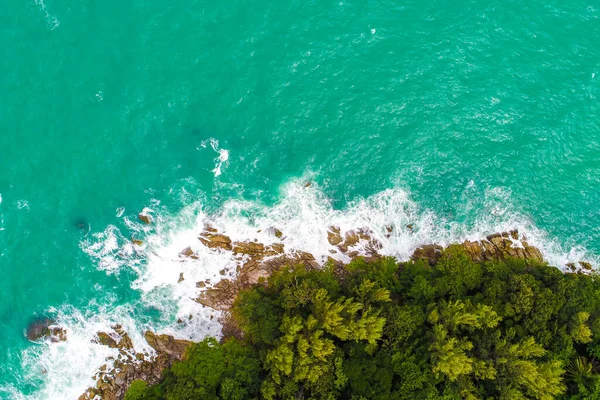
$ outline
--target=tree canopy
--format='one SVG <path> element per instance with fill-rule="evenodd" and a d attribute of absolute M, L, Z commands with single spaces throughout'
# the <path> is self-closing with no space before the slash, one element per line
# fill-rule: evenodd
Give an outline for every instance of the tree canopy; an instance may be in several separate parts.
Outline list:
<path fill-rule="evenodd" d="M 600 397 L 600 282 L 598 275 L 566 274 L 549 265 L 528 263 L 517 259 L 499 262 L 472 263 L 461 248 L 452 246 L 445 250 L 435 267 L 421 261 L 398 262 L 391 257 L 368 261 L 359 258 L 342 267 L 331 264 L 317 270 L 300 265 L 287 267 L 273 274 L 268 280 L 240 293 L 232 310 L 232 317 L 243 333 L 240 339 L 232 337 L 219 342 L 212 337 L 192 346 L 183 360 L 164 372 L 161 382 L 151 387 L 136 381 L 127 394 L 127 400 L 146 399 L 356 399 L 596 399 Z"/>

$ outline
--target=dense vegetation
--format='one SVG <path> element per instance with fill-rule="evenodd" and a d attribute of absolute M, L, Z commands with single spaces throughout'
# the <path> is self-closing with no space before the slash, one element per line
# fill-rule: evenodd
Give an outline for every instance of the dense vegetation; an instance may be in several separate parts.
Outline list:
<path fill-rule="evenodd" d="M 243 339 L 229 338 L 220 343 L 211 338 L 193 346 L 185 359 L 165 372 L 161 383 L 149 387 L 137 381 L 128 392 L 127 399 L 236 399 L 548 399 L 555 398 L 592 399 L 600 397 L 600 282 L 597 275 L 562 274 L 557 268 L 544 265 L 528 265 L 522 260 L 474 264 L 459 247 L 449 247 L 435 267 L 419 261 L 398 263 L 393 259 L 385 258 L 369 263 L 359 258 L 343 268 L 331 265 L 321 270 L 309 270 L 301 266 L 288 268 L 273 275 L 266 285 L 258 285 L 239 295 L 232 315 L 243 332 Z"/>

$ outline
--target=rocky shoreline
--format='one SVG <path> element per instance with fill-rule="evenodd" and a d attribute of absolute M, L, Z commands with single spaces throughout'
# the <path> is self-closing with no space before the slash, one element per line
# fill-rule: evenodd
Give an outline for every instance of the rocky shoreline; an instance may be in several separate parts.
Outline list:
<path fill-rule="evenodd" d="M 267 245 L 255 242 L 232 242 L 230 238 L 211 227 L 207 227 L 200 236 L 200 240 L 205 246 L 223 251 L 228 251 L 241 258 L 236 280 L 223 279 L 212 287 L 203 282 L 196 283 L 202 290 L 196 301 L 212 309 L 227 311 L 231 306 L 240 290 L 257 283 L 285 265 L 302 264 L 311 268 L 321 267 L 312 254 L 300 251 L 286 251 L 282 243 Z M 462 247 L 474 262 L 501 260 L 516 258 L 536 262 L 545 262 L 539 249 L 529 244 L 526 237 L 520 235 L 516 229 L 512 231 L 493 234 L 480 241 L 465 241 L 456 245 Z M 382 257 L 379 251 L 383 246 L 368 229 L 360 229 L 341 232 L 339 227 L 331 226 L 328 231 L 327 241 L 333 247 L 332 254 L 342 254 L 351 260 L 361 256 L 367 260 Z M 417 247 L 410 258 L 414 260 L 423 259 L 433 266 L 437 263 L 444 247 L 436 244 L 431 244 Z M 591 271 L 592 265 L 581 260 L 577 265 L 571 263 L 566 265 L 571 272 Z M 188 248 L 181 253 L 186 257 L 198 257 Z M 329 256 L 327 261 L 337 264 L 342 262 Z M 394 229 L 388 226 L 387 231 L 391 234 Z M 282 232 L 276 229 L 280 236 Z"/>
<path fill-rule="evenodd" d="M 112 332 L 98 332 L 97 337 L 98 343 L 118 350 L 118 358 L 109 361 L 114 361 L 110 367 L 106 364 L 102 365 L 94 378 L 96 382 L 95 387 L 89 388 L 84 394 L 80 396 L 78 400 L 91 400 L 95 399 L 112 400 L 123 399 L 132 381 L 139 379 L 151 384 L 157 383 L 161 377 L 162 371 L 172 365 L 174 361 L 181 360 L 187 348 L 192 342 L 184 340 L 176 339 L 168 335 L 158 335 L 150 331 L 145 332 L 144 337 L 149 346 L 154 350 L 154 355 L 147 352 L 136 352 L 128 335 L 119 325 L 115 325 Z"/>
<path fill-rule="evenodd" d="M 216 252 L 228 252 L 236 261 L 235 279 L 223 279 L 213 285 L 209 280 L 195 283 L 199 293 L 196 302 L 215 310 L 224 311 L 222 321 L 224 337 L 235 334 L 235 327 L 230 324 L 227 315 L 238 293 L 249 286 L 265 281 L 271 274 L 287 265 L 302 264 L 309 268 L 321 268 L 321 263 L 310 253 L 293 249 L 286 249 L 284 233 L 273 226 L 267 230 L 274 240 L 269 245 L 255 241 L 233 241 L 230 237 L 207 224 L 198 238 L 202 244 Z M 118 357 L 109 357 L 93 378 L 97 383 L 80 396 L 78 400 L 91 400 L 95 399 L 122 400 L 131 382 L 140 379 L 152 384 L 159 381 L 163 370 L 184 357 L 185 351 L 193 342 L 173 338 L 168 335 L 159 335 L 148 331 L 143 335 L 151 350 L 137 353 L 127 332 L 119 325 L 114 325 L 108 332 L 97 332 L 94 342 L 118 350 Z M 497 233 L 478 241 L 465 241 L 454 246 L 461 246 L 474 262 L 501 260 L 516 258 L 538 263 L 545 262 L 539 249 L 529 244 L 526 237 L 514 231 Z M 330 226 L 327 233 L 327 241 L 331 245 L 330 256 L 325 260 L 339 266 L 357 257 L 362 257 L 368 260 L 383 257 L 379 252 L 382 248 L 382 244 L 369 229 L 361 229 L 342 231 L 339 227 Z M 49 319 L 40 319 L 28 327 L 27 336 L 31 341 L 43 338 L 54 342 L 68 340 L 66 331 Z M 410 258 L 414 260 L 422 260 L 433 266 L 437 263 L 444 247 L 436 244 L 430 244 L 417 247 Z M 564 269 L 567 273 L 588 273 L 593 267 L 588 263 L 581 260 L 578 264 L 567 264 Z M 181 261 L 199 259 L 199 255 L 188 246 L 179 253 Z M 392 234 L 395 228 L 390 226 L 386 228 L 388 236 Z M 184 280 L 184 275 L 180 274 L 178 283 Z M 221 275 L 225 275 L 227 271 L 221 270 Z M 409 224 L 405 229 L 413 230 Z"/>

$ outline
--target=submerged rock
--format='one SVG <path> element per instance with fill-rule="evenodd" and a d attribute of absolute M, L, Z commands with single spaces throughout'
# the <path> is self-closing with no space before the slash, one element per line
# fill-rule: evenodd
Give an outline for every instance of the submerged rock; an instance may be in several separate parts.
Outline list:
<path fill-rule="evenodd" d="M 49 318 L 40 318 L 31 322 L 28 326 L 26 331 L 26 335 L 27 339 L 31 341 L 35 341 L 41 338 L 48 336 L 50 332 L 50 328 L 48 328 L 56 322 Z"/>
<path fill-rule="evenodd" d="M 42 339 L 48 339 L 52 342 L 67 341 L 67 333 L 64 327 L 55 326 L 56 321 L 50 318 L 43 317 L 33 320 L 28 326 L 26 330 L 26 336 L 29 341 L 36 341 Z"/>
<path fill-rule="evenodd" d="M 85 218 L 81 217 L 80 217 L 75 220 L 74 224 L 76 228 L 82 231 L 87 232 L 89 231 L 90 226 L 88 222 Z"/>

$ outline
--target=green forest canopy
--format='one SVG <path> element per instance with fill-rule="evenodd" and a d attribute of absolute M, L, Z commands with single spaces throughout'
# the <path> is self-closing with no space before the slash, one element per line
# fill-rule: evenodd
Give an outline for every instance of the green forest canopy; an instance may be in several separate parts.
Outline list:
<path fill-rule="evenodd" d="M 267 285 L 258 284 L 239 295 L 232 311 L 232 317 L 243 333 L 240 338 L 230 337 L 220 343 L 211 337 L 190 347 L 185 359 L 164 372 L 162 381 L 153 387 L 136 380 L 127 393 L 127 400 L 150 399 L 182 400 L 187 399 L 485 399 L 600 399 L 600 282 L 598 275 L 566 274 L 548 265 L 533 265 L 517 259 L 504 262 L 473 263 L 459 246 L 449 246 L 434 267 L 422 261 L 398 262 L 391 257 L 369 262 L 359 258 L 342 267 L 331 264 L 318 271 L 301 266 L 289 267 L 270 276 Z"/>

